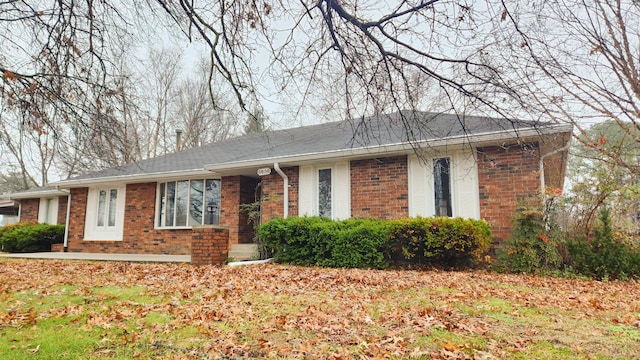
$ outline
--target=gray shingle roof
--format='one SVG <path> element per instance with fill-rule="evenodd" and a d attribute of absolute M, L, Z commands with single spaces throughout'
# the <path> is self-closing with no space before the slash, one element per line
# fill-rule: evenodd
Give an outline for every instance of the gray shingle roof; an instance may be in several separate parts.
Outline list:
<path fill-rule="evenodd" d="M 96 179 L 105 177 L 128 176 L 196 170 L 203 170 L 205 165 L 229 163 L 265 159 L 277 158 L 330 151 L 353 149 L 412 142 L 507 131 L 515 131 L 549 125 L 527 121 L 518 121 L 483 117 L 423 112 L 403 112 L 404 116 L 397 112 L 390 114 L 354 120 L 349 120 L 295 128 L 246 135 L 126 165 L 79 176 L 71 180 Z"/>

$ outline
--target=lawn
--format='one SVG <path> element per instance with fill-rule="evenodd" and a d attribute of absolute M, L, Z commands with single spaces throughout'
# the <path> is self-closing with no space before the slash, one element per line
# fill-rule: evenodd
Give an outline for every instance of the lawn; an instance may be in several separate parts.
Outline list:
<path fill-rule="evenodd" d="M 408 271 L 385 271 L 308 268 L 268 264 L 248 267 L 195 267 L 185 264 L 140 264 L 132 263 L 2 259 L 0 263 L 0 359 L 174 359 L 245 358 L 372 359 L 377 358 L 500 359 L 621 359 L 640 358 L 640 284 L 636 282 L 602 282 L 482 272 Z"/>

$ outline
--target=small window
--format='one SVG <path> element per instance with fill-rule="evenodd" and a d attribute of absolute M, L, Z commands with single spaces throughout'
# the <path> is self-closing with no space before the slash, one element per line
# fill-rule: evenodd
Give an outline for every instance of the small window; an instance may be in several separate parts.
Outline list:
<path fill-rule="evenodd" d="M 189 226 L 198 225 L 203 224 L 204 204 L 204 180 L 192 180 L 190 183 L 190 195 L 189 222 Z"/>
<path fill-rule="evenodd" d="M 220 180 L 207 179 L 205 185 L 205 197 L 204 210 L 203 223 L 208 225 L 215 224 L 219 224 L 220 210 Z"/>
<path fill-rule="evenodd" d="M 450 175 L 450 158 L 440 158 L 438 159 L 434 159 L 433 164 L 434 186 L 435 212 L 436 216 L 444 216 L 451 217 L 452 213 Z"/>
<path fill-rule="evenodd" d="M 318 216 L 325 217 L 332 218 L 332 173 L 331 169 L 319 169 L 318 172 Z"/>
<path fill-rule="evenodd" d="M 98 228 L 111 227 L 115 227 L 116 223 L 117 202 L 118 194 L 117 189 L 103 189 L 98 191 L 97 216 L 96 221 L 96 225 Z"/>
<path fill-rule="evenodd" d="M 158 190 L 159 191 L 158 204 L 159 209 L 157 223 L 161 227 L 183 227 L 207 224 L 219 224 L 220 202 L 220 179 L 198 179 L 196 180 L 188 180 L 160 183 Z"/>

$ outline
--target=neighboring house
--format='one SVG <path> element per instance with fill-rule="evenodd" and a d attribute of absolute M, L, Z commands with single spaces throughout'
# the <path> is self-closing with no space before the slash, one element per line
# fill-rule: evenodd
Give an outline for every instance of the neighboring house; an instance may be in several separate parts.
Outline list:
<path fill-rule="evenodd" d="M 4 226 L 10 224 L 18 222 L 19 214 L 19 203 L 11 200 L 0 200 L 0 226 Z"/>
<path fill-rule="evenodd" d="M 0 196 L 0 214 L 7 215 L 20 221 L 26 222 L 30 221 L 34 222 L 52 224 L 65 224 L 66 222 L 68 191 L 59 189 L 52 186 L 45 186 Z"/>
<path fill-rule="evenodd" d="M 411 112 L 402 119 L 398 113 L 362 120 L 344 121 L 247 135 L 119 167 L 107 169 L 51 184 L 53 190 L 69 195 L 67 250 L 77 252 L 187 254 L 216 253 L 218 257 L 225 257 L 229 246 L 252 242 L 254 233 L 246 215 L 239 206 L 263 198 L 262 221 L 284 216 L 320 215 L 338 219 L 354 217 L 397 218 L 413 216 L 460 216 L 487 220 L 492 225 L 495 241 L 508 238 L 512 219 L 518 203 L 539 203 L 546 187 L 562 188 L 572 126 L 546 124 L 471 116 Z M 25 203 L 43 204 L 42 195 L 31 199 L 10 196 L 21 204 L 21 221 L 25 214 Z M 220 247 L 201 249 L 203 243 L 224 243 Z M 407 135 L 402 123 L 407 122 L 414 131 Z"/>

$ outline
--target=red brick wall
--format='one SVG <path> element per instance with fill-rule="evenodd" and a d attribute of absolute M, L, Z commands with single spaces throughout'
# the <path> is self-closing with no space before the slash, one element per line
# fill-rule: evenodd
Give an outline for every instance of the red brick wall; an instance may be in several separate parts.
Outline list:
<path fill-rule="evenodd" d="M 518 145 L 507 147 L 487 147 L 478 149 L 478 161 L 479 193 L 481 218 L 489 222 L 492 227 L 494 241 L 501 242 L 510 237 L 511 225 L 517 206 L 521 204 L 534 205 L 540 205 L 539 193 L 540 189 L 539 148 L 535 143 L 524 148 Z"/>
<path fill-rule="evenodd" d="M 126 188 L 126 200 L 122 241 L 84 240 L 85 217 L 88 189 L 84 188 L 71 189 L 72 200 L 69 230 L 68 251 L 77 252 L 137 253 L 186 255 L 191 253 L 191 246 L 193 231 L 189 229 L 154 229 L 156 192 L 157 183 L 128 184 Z M 247 220 L 247 214 L 240 212 L 239 204 L 253 202 L 256 180 L 251 178 L 238 176 L 222 179 L 221 224 L 230 227 L 229 235 L 231 243 L 246 242 L 251 242 L 253 238 L 253 231 Z"/>
<path fill-rule="evenodd" d="M 367 217 L 389 219 L 408 217 L 408 185 L 407 156 L 392 157 L 351 161 L 350 167 L 351 185 L 351 216 L 355 218 L 363 218 Z"/>
<path fill-rule="evenodd" d="M 38 222 L 39 201 L 41 201 L 37 198 L 35 199 L 28 199 L 20 200 L 20 222 Z"/>
<path fill-rule="evenodd" d="M 84 240 L 85 213 L 88 189 L 72 189 L 72 201 L 69 231 L 68 251 L 75 252 L 133 253 L 190 255 L 192 230 L 188 229 L 164 229 L 158 230 L 154 229 L 156 189 L 157 184 L 153 183 L 130 184 L 126 186 L 126 199 L 122 241 Z"/>
<path fill-rule="evenodd" d="M 277 217 L 282 217 L 284 212 L 284 203 L 283 180 L 280 175 L 274 171 L 269 175 L 262 177 L 262 197 L 268 199 L 262 203 L 262 223 Z M 288 210 L 289 216 L 298 216 L 298 191 L 299 167 L 291 167 L 289 168 L 282 168 L 283 172 L 287 175 L 289 184 L 289 199 Z"/>
<path fill-rule="evenodd" d="M 84 236 L 85 220 L 85 216 L 87 204 L 88 188 L 74 188 L 70 190 L 71 198 L 71 205 L 69 218 L 68 235 L 68 250 L 75 249 L 75 251 L 82 251 L 83 247 L 82 247 Z"/>
<path fill-rule="evenodd" d="M 33 199 L 26 199 L 20 200 L 21 207 L 20 214 L 20 222 L 38 222 L 40 198 L 35 198 Z M 58 203 L 57 224 L 66 224 L 66 220 L 67 204 L 68 196 L 59 196 L 58 199 Z"/>
<path fill-rule="evenodd" d="M 257 185 L 257 179 L 244 176 L 233 176 L 229 177 L 222 177 L 221 182 L 221 204 L 220 225 L 229 227 L 229 240 L 230 244 L 245 243 L 253 243 L 254 232 L 252 225 L 248 223 L 248 214 L 240 210 L 240 204 L 245 204 L 255 202 L 255 189 Z"/>
<path fill-rule="evenodd" d="M 196 265 L 223 264 L 227 260 L 229 248 L 229 229 L 215 226 L 206 225 L 193 227 L 191 249 L 191 264 Z"/>
<path fill-rule="evenodd" d="M 57 224 L 66 224 L 67 205 L 68 201 L 68 197 L 66 196 L 60 196 L 58 202 Z"/>

